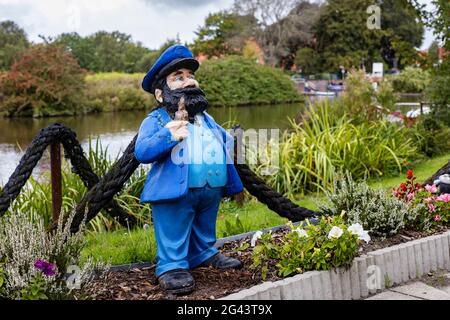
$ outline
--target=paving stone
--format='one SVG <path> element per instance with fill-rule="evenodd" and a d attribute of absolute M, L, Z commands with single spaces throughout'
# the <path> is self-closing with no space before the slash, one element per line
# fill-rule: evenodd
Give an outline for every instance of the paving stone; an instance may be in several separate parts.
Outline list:
<path fill-rule="evenodd" d="M 412 296 L 418 298 L 429 300 L 450 300 L 450 295 L 445 292 L 430 286 L 422 282 L 416 282 L 410 284 L 389 289 L 392 291 Z"/>
<path fill-rule="evenodd" d="M 385 291 L 376 295 L 366 299 L 367 300 L 420 300 L 420 299 L 406 295 L 388 290 L 386 291 Z"/>

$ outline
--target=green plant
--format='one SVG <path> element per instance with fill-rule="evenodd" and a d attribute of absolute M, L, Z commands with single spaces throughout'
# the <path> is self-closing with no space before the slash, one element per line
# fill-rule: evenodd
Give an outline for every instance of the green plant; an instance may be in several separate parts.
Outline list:
<path fill-rule="evenodd" d="M 47 300 L 48 298 L 46 294 L 45 295 L 46 289 L 46 283 L 44 278 L 42 274 L 37 274 L 30 282 L 27 288 L 22 289 L 21 292 L 21 300 Z"/>
<path fill-rule="evenodd" d="M 407 67 L 398 75 L 394 75 L 389 78 L 392 83 L 395 92 L 408 93 L 423 93 L 429 85 L 431 81 L 431 77 L 429 72 L 425 70 L 418 68 L 411 67 Z"/>
<path fill-rule="evenodd" d="M 0 298 L 15 299 L 62 299 L 73 298 L 76 293 L 81 297 L 86 284 L 95 276 L 102 276 L 109 267 L 102 263 L 94 264 L 90 258 L 81 266 L 80 261 L 80 254 L 84 244 L 82 230 L 71 234 L 70 227 L 74 214 L 67 215 L 61 217 L 55 230 L 50 233 L 46 230 L 42 219 L 33 219 L 21 212 L 16 212 L 1 218 L 0 223 L 0 261 L 3 261 L 2 268 L 3 287 Z M 79 270 L 77 277 L 80 291 L 76 292 L 66 282 L 66 272 L 73 266 Z"/>
<path fill-rule="evenodd" d="M 252 257 L 253 261 L 252 268 L 261 270 L 262 279 L 266 278 L 271 266 L 275 266 L 277 270 L 277 274 L 282 277 L 287 277 L 297 273 L 301 273 L 311 270 L 328 270 L 332 268 L 344 267 L 350 265 L 358 250 L 360 237 L 365 232 L 360 228 L 358 229 L 356 225 L 348 227 L 344 224 L 342 217 L 338 216 L 334 217 L 322 217 L 317 225 L 308 224 L 303 228 L 297 228 L 290 224 L 290 232 L 275 240 L 270 232 L 262 235 L 253 251 Z M 367 241 L 371 238 L 368 238 L 366 233 L 364 236 Z"/>
<path fill-rule="evenodd" d="M 396 234 L 403 229 L 408 222 L 416 219 L 417 215 L 417 211 L 401 201 L 388 194 L 383 190 L 370 188 L 365 181 L 358 183 L 354 181 L 351 175 L 347 172 L 346 174 L 339 173 L 334 184 L 334 191 L 326 193 L 329 204 L 321 205 L 321 211 L 327 214 L 337 215 L 344 211 L 348 223 L 360 223 L 364 229 L 375 235 L 385 237 Z"/>
<path fill-rule="evenodd" d="M 419 118 L 419 120 L 411 129 L 412 138 L 415 140 L 419 151 L 428 157 L 431 157 L 447 153 L 450 149 L 450 140 L 447 138 L 450 134 L 450 128 L 446 126 L 443 122 L 439 121 L 438 118 L 433 115 L 427 115 Z"/>
<path fill-rule="evenodd" d="M 399 173 L 409 160 L 416 157 L 416 149 L 407 131 L 400 126 L 383 121 L 376 121 L 368 123 L 354 124 L 344 116 L 340 118 L 331 113 L 327 103 L 316 105 L 306 112 L 302 122 L 298 123 L 292 122 L 292 132 L 286 132 L 282 137 L 279 147 L 279 164 L 275 173 L 264 177 L 267 182 L 279 192 L 290 195 L 307 191 L 322 191 L 331 189 L 334 180 L 336 168 L 350 171 L 356 179 L 367 177 Z M 252 166 L 255 171 L 260 173 L 274 164 L 269 161 L 270 157 L 265 161 L 263 160 Z"/>

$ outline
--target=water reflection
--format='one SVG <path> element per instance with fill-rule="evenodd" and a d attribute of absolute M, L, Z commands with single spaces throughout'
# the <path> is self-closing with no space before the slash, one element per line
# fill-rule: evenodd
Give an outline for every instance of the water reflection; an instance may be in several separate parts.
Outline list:
<path fill-rule="evenodd" d="M 124 150 L 138 130 L 141 123 L 149 111 L 135 111 L 131 112 L 93 114 L 76 117 L 60 117 L 37 119 L 28 118 L 8 119 L 0 118 L 0 185 L 4 185 L 19 162 L 23 152 L 40 129 L 45 127 L 52 123 L 59 122 L 69 127 L 76 132 L 84 150 L 88 150 L 89 139 L 95 141 L 98 137 L 104 147 L 108 147 L 108 155 L 114 158 Z M 210 108 L 208 111 L 220 125 L 230 121 L 237 122 L 247 129 L 252 128 L 256 129 L 263 128 L 279 128 L 283 130 L 289 126 L 288 118 L 296 118 L 305 108 L 303 104 L 278 105 L 220 108 Z M 48 170 L 48 151 L 32 174 L 36 177 Z"/>

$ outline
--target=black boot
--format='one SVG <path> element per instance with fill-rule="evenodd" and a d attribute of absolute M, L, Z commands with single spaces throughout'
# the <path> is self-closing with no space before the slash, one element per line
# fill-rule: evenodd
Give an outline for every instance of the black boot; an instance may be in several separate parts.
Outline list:
<path fill-rule="evenodd" d="M 191 274 L 187 270 L 183 269 L 174 269 L 176 270 L 171 270 L 165 273 L 158 277 L 160 287 L 168 293 L 173 294 L 184 294 L 189 293 L 193 291 L 195 286 L 195 281 Z"/>
<path fill-rule="evenodd" d="M 238 269 L 242 267 L 242 263 L 238 260 L 230 257 L 227 257 L 220 253 L 217 253 L 217 254 L 207 260 L 200 265 L 202 267 L 207 267 L 211 266 L 218 269 Z"/>

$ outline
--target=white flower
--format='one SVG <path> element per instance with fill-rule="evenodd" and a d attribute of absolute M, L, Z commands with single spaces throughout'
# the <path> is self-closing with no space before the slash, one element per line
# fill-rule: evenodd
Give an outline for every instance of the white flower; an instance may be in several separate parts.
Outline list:
<path fill-rule="evenodd" d="M 252 237 L 251 242 L 251 246 L 254 247 L 256 245 L 256 241 L 260 238 L 261 238 L 261 237 L 263 233 L 259 230 L 255 232 Z"/>
<path fill-rule="evenodd" d="M 364 231 L 363 234 L 359 235 L 359 239 L 365 241 L 366 243 L 370 243 L 369 242 L 371 239 L 370 234 L 369 236 L 368 231 Z"/>
<path fill-rule="evenodd" d="M 351 233 L 358 236 L 364 232 L 362 225 L 358 223 L 356 223 L 349 226 L 347 230 Z"/>
<path fill-rule="evenodd" d="M 351 233 L 355 235 L 357 235 L 359 240 L 363 240 L 367 243 L 371 240 L 370 235 L 369 237 L 368 231 L 364 231 L 362 225 L 358 223 L 350 225 L 347 230 Z"/>
<path fill-rule="evenodd" d="M 340 228 L 336 226 L 333 226 L 328 235 L 328 237 L 329 239 L 334 238 L 340 238 L 342 236 L 343 232 L 344 231 Z"/>
<path fill-rule="evenodd" d="M 308 236 L 307 232 L 303 229 L 299 228 L 297 228 L 293 231 L 296 232 L 297 232 L 300 237 L 306 237 Z"/>

